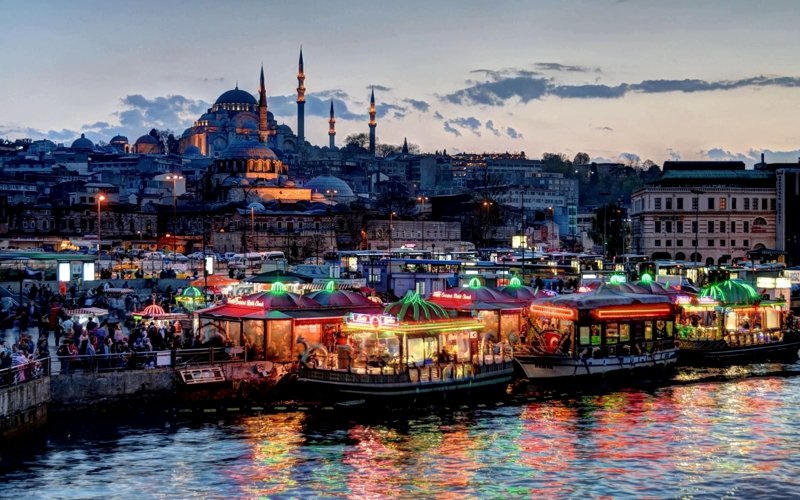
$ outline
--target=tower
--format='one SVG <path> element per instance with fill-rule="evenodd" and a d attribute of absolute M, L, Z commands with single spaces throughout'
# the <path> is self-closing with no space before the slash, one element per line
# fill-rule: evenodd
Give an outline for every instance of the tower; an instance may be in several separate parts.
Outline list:
<path fill-rule="evenodd" d="M 369 124 L 370 133 L 369 131 L 369 151 L 370 155 L 374 156 L 376 151 L 375 136 L 375 129 L 377 125 L 375 118 L 376 116 L 375 102 L 374 91 L 374 87 L 371 92 L 369 115 L 370 119 Z"/>
<path fill-rule="evenodd" d="M 409 152 L 408 147 L 407 138 L 404 138 L 404 142 L 402 148 L 402 154 L 408 154 Z"/>
<path fill-rule="evenodd" d="M 304 73 L 302 47 L 301 47 L 300 52 L 297 78 L 298 82 L 297 93 L 297 104 L 298 108 L 297 127 L 298 149 L 302 149 L 304 145 L 304 120 L 305 90 L 304 83 L 305 77 Z"/>
<path fill-rule="evenodd" d="M 269 134 L 268 125 L 268 110 L 264 75 L 263 64 L 262 64 L 260 76 L 259 99 L 258 107 L 259 111 L 259 126 L 258 133 L 260 142 L 265 143 Z"/>
<path fill-rule="evenodd" d="M 334 150 L 335 146 L 335 137 L 336 133 L 335 128 L 335 124 L 336 120 L 335 119 L 334 110 L 333 99 L 331 99 L 330 107 L 329 130 L 328 134 L 329 136 L 329 148 Z"/>

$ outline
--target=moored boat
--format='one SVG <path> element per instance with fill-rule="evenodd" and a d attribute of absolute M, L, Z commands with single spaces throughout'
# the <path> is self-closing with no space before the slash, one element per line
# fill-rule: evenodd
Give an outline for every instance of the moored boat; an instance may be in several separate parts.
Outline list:
<path fill-rule="evenodd" d="M 750 285 L 738 280 L 726 280 L 703 287 L 698 297 L 681 305 L 677 328 L 681 363 L 699 366 L 732 364 L 762 361 L 776 361 L 793 362 L 797 360 L 800 347 L 800 333 L 783 300 L 767 300 Z"/>
<path fill-rule="evenodd" d="M 674 365 L 677 360 L 674 324 L 675 307 L 668 296 L 649 294 L 625 293 L 612 285 L 603 285 L 594 292 L 539 299 L 532 302 L 528 309 L 528 331 L 513 345 L 515 359 L 530 382 L 553 381 L 628 373 L 635 371 L 663 369 Z"/>
<path fill-rule="evenodd" d="M 320 344 L 307 345 L 301 356 L 298 372 L 298 382 L 317 395 L 326 397 L 373 400 L 388 402 L 420 398 L 426 396 L 443 397 L 488 392 L 502 393 L 513 378 L 513 364 L 509 345 L 493 344 L 490 335 L 481 333 L 483 325 L 472 318 L 452 317 L 442 307 L 422 299 L 417 293 L 409 292 L 403 299 L 387 306 L 382 314 L 350 314 L 347 318 L 341 336 L 337 341 L 336 352 L 331 352 Z"/>

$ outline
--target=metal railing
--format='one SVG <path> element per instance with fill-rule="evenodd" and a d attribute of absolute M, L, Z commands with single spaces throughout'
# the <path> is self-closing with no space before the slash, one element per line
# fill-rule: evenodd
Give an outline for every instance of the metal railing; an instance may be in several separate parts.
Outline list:
<path fill-rule="evenodd" d="M 14 366 L 0 370 L 0 388 L 4 388 L 16 385 L 24 384 L 40 378 L 49 375 L 50 371 L 50 358 L 42 358 L 26 363 Z"/>
<path fill-rule="evenodd" d="M 163 368 L 185 369 L 194 366 L 202 366 L 247 361 L 246 351 L 241 348 L 231 347 L 207 348 L 153 351 L 135 351 L 107 354 L 55 356 L 52 361 L 59 364 L 54 369 L 55 373 L 66 374 L 81 372 L 90 372 L 94 373 Z"/>

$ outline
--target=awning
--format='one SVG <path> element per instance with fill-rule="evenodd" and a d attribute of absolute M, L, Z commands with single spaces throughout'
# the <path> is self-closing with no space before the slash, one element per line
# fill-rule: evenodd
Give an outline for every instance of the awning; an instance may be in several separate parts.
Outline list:
<path fill-rule="evenodd" d="M 65 311 L 70 317 L 75 316 L 101 316 L 108 315 L 108 310 L 94 307 L 87 307 L 83 308 L 73 309 L 68 309 Z"/>

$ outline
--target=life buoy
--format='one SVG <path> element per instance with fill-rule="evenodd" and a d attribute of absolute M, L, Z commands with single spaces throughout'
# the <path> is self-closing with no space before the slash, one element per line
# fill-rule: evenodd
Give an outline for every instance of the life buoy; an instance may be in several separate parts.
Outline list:
<path fill-rule="evenodd" d="M 545 347 L 546 351 L 551 354 L 557 351 L 561 341 L 561 334 L 555 331 L 548 331 L 543 334 Z"/>

